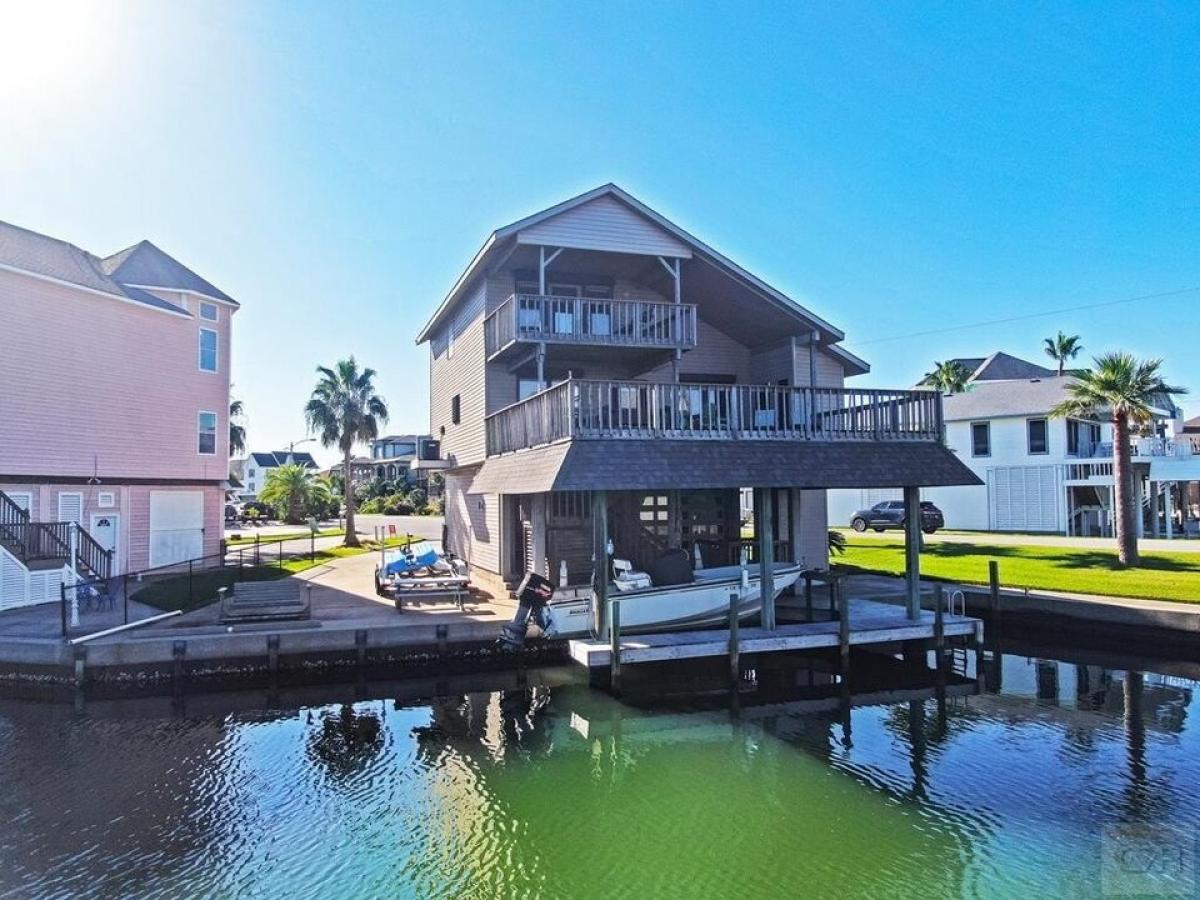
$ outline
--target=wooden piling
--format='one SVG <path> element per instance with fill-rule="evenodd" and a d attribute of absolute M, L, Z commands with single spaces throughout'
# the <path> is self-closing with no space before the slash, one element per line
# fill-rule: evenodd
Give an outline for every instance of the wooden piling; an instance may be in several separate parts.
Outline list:
<path fill-rule="evenodd" d="M 831 597 L 836 604 L 839 621 L 838 643 L 839 651 L 839 662 L 843 673 L 848 672 L 850 656 L 850 637 L 849 604 L 844 595 L 840 579 L 833 579 L 830 585 Z"/>
<path fill-rule="evenodd" d="M 280 637 L 278 634 L 272 634 L 267 637 L 268 670 L 273 680 L 278 675 L 279 667 L 279 659 Z"/>
<path fill-rule="evenodd" d="M 613 693 L 620 693 L 621 685 L 620 636 L 620 599 L 613 599 L 609 605 L 610 651 L 610 687 Z"/>
<path fill-rule="evenodd" d="M 997 560 L 990 560 L 988 565 L 989 567 L 989 581 L 990 589 L 989 612 L 994 616 L 999 614 L 1000 610 L 1000 590 L 999 565 Z"/>
<path fill-rule="evenodd" d="M 740 679 L 740 649 L 739 626 L 739 614 L 740 598 L 738 592 L 731 592 L 729 599 L 728 628 L 729 632 L 729 657 L 730 673 L 732 689 L 736 692 Z"/>
<path fill-rule="evenodd" d="M 934 598 L 934 641 L 935 649 L 940 664 L 945 648 L 945 638 L 944 605 L 945 596 L 943 585 L 939 583 L 935 585 Z"/>
<path fill-rule="evenodd" d="M 805 572 L 805 592 L 806 614 L 807 621 L 813 621 L 813 577 L 811 572 Z"/>

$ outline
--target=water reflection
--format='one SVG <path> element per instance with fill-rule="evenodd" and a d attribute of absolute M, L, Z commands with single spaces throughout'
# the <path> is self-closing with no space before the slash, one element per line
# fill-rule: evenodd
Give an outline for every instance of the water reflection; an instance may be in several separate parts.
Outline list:
<path fill-rule="evenodd" d="M 1088 896 L 1099 893 L 1099 840 L 1105 826 L 1132 823 L 1195 825 L 1200 809 L 1192 787 L 1200 773 L 1193 682 L 1174 664 L 1128 670 L 1105 664 L 1105 655 L 1040 645 L 1031 654 L 1016 640 L 975 653 L 955 653 L 939 667 L 933 658 L 857 658 L 846 681 L 827 667 L 759 658 L 731 697 L 720 670 L 633 669 L 621 702 L 559 671 L 480 675 L 465 680 L 359 686 L 363 701 L 329 689 L 310 689 L 267 702 L 258 694 L 88 704 L 82 716 L 69 707 L 0 700 L 0 892 L 88 895 L 215 895 L 582 896 L 604 884 L 606 893 L 882 896 L 1028 893 Z"/>

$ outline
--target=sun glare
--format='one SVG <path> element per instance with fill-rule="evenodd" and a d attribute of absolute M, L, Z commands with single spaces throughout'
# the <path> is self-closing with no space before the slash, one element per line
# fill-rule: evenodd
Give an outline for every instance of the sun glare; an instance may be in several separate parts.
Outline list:
<path fill-rule="evenodd" d="M 105 55 L 104 34 L 106 18 L 114 14 L 113 9 L 100 2 L 83 0 L 0 0 L 0 96 L 5 97 L 6 108 L 42 103 L 73 91 L 84 91 L 91 88 L 96 66 Z"/>

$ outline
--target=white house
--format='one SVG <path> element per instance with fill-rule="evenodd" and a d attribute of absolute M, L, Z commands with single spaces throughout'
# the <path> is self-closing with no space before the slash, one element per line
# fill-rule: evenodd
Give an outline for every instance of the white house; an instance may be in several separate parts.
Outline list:
<path fill-rule="evenodd" d="M 984 485 L 930 488 L 922 495 L 943 510 L 947 529 L 1048 532 L 1082 535 L 1111 534 L 1113 497 L 1112 426 L 1106 419 L 1089 420 L 1052 418 L 1048 412 L 1066 397 L 1074 375 L 1059 376 L 1051 370 L 998 352 L 989 357 L 962 361 L 971 373 L 965 391 L 944 397 L 946 445 L 983 481 Z M 1189 530 L 1189 510 L 1178 485 L 1193 467 L 1193 440 L 1173 430 L 1174 407 L 1166 403 L 1155 420 L 1155 436 L 1135 440 L 1135 486 L 1142 512 L 1139 523 L 1142 532 L 1172 534 Z M 855 512 L 885 499 L 900 499 L 895 491 L 830 491 L 830 523 L 849 525 Z"/>
<path fill-rule="evenodd" d="M 310 452 L 279 451 L 250 453 L 244 460 L 235 460 L 233 468 L 241 470 L 242 488 L 239 495 L 241 499 L 246 501 L 255 500 L 265 485 L 268 474 L 274 469 L 288 463 L 294 463 L 315 471 L 318 467 Z"/>

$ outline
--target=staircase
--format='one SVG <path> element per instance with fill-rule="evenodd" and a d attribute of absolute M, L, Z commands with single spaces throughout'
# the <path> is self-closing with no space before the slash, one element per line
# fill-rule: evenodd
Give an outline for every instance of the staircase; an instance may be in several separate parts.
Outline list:
<path fill-rule="evenodd" d="M 0 608 L 53 599 L 48 594 L 50 581 L 58 581 L 70 571 L 89 579 L 99 580 L 111 578 L 113 565 L 112 552 L 101 547 L 77 522 L 33 522 L 29 514 L 0 490 Z"/>

